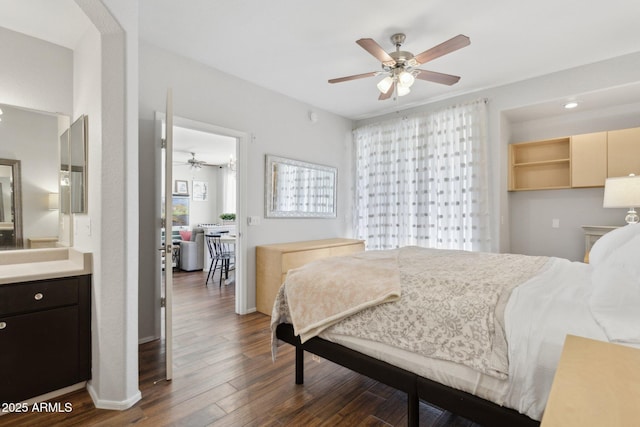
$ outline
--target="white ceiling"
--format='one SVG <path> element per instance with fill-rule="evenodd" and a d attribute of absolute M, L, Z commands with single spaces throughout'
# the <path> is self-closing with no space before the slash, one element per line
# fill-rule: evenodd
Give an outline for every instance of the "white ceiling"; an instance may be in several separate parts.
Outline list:
<path fill-rule="evenodd" d="M 640 51 L 640 2 L 627 0 L 562 0 L 540 0 L 533 2 L 498 0 L 483 2 L 468 0 L 406 0 L 400 3 L 378 0 L 327 0 L 314 2 L 297 0 L 238 0 L 234 1 L 192 0 L 139 0 L 140 36 L 144 40 L 309 104 L 313 108 L 323 109 L 353 119 L 364 118 L 505 84 L 634 52 Z M 461 81 L 452 87 L 421 81 L 415 83 L 410 94 L 397 100 L 377 101 L 376 77 L 330 85 L 327 79 L 379 70 L 379 62 L 355 43 L 358 38 L 371 37 L 389 51 L 394 50 L 388 37 L 397 32 L 406 32 L 407 39 L 403 49 L 417 54 L 458 34 L 470 36 L 471 45 L 426 64 L 420 68 L 462 76 Z M 86 30 L 86 21 L 73 0 L 1 0 L 0 5 L 0 25 L 73 48 L 75 37 Z"/>
<path fill-rule="evenodd" d="M 0 0 L 0 26 L 11 30 L 29 35 L 73 50 L 80 37 L 84 34 L 91 24 L 86 16 L 73 0 Z"/>
<path fill-rule="evenodd" d="M 231 137 L 224 136 L 187 128 L 174 126 L 174 143 L 173 158 L 174 164 L 188 164 L 188 160 L 192 158 L 192 152 L 195 156 L 196 160 L 205 162 L 209 165 L 227 165 L 231 158 L 235 159 L 236 155 L 236 139 Z"/>
<path fill-rule="evenodd" d="M 633 0 L 541 0 L 528 2 L 508 0 L 475 1 L 471 0 L 406 0 L 402 2 L 375 0 L 325 0 L 321 1 L 277 0 L 268 1 L 254 0 L 230 1 L 193 0 L 179 2 L 172 0 L 140 0 L 140 35 L 143 39 L 259 85 L 268 88 L 322 109 L 350 118 L 363 118 L 460 94 L 468 93 L 598 61 L 640 50 L 640 2 Z M 379 62 L 355 43 L 358 38 L 371 37 L 389 51 L 394 50 L 388 37 L 397 32 L 403 32 L 408 36 L 403 49 L 417 54 L 458 34 L 470 36 L 471 45 L 426 64 L 420 68 L 462 76 L 461 81 L 452 87 L 420 81 L 415 83 L 410 94 L 397 100 L 377 101 L 376 77 L 330 85 L 327 79 L 380 70 Z"/>

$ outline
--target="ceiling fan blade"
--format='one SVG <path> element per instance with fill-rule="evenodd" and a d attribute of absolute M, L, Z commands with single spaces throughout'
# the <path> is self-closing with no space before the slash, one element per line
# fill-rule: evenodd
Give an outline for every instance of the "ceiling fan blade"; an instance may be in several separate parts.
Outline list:
<path fill-rule="evenodd" d="M 456 83 L 460 80 L 460 76 L 445 74 L 431 71 L 423 70 L 417 70 L 419 73 L 415 77 L 419 79 L 428 81 L 448 85 L 452 85 Z"/>
<path fill-rule="evenodd" d="M 361 38 L 355 42 L 368 52 L 375 57 L 386 66 L 392 66 L 396 64 L 396 62 L 376 41 L 370 38 Z"/>
<path fill-rule="evenodd" d="M 470 41 L 469 37 L 460 34 L 424 52 L 419 54 L 414 57 L 419 64 L 423 64 L 469 45 Z"/>
<path fill-rule="evenodd" d="M 328 80 L 329 83 L 336 83 L 353 80 L 363 78 L 370 77 L 374 76 L 378 74 L 378 72 L 368 72 L 370 73 L 366 73 L 354 75 L 338 78 L 336 78 Z"/>
<path fill-rule="evenodd" d="M 391 85 L 390 86 L 386 93 L 381 93 L 378 99 L 381 100 L 385 100 L 389 98 L 390 98 L 394 91 L 395 87 L 395 83 Z"/>

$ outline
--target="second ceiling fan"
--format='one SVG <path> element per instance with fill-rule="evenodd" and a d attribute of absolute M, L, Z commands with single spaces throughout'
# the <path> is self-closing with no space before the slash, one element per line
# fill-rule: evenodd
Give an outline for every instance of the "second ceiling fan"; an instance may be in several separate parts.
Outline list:
<path fill-rule="evenodd" d="M 402 33 L 398 33 L 391 36 L 391 41 L 397 49 L 393 52 L 387 53 L 376 41 L 370 38 L 362 38 L 355 42 L 380 61 L 383 71 L 378 71 L 331 79 L 328 83 L 336 83 L 363 78 L 381 75 L 386 75 L 377 85 L 380 92 L 379 100 L 384 100 L 390 98 L 395 90 L 398 96 L 404 96 L 410 92 L 410 88 L 416 78 L 427 81 L 448 85 L 452 85 L 458 82 L 461 77 L 415 68 L 420 65 L 469 45 L 471 39 L 461 34 L 417 55 L 399 49 L 407 37 Z"/>

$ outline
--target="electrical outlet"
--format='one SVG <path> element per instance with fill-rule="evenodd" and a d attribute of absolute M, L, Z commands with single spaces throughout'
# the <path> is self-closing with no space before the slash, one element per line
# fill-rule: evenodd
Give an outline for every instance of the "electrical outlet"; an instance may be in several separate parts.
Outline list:
<path fill-rule="evenodd" d="M 559 228 L 560 226 L 560 220 L 556 218 L 554 219 L 552 219 L 552 228 Z"/>

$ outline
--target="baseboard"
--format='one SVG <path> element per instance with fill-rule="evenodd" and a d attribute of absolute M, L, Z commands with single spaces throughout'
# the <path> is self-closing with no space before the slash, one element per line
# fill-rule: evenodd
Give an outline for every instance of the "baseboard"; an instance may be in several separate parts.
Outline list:
<path fill-rule="evenodd" d="M 99 399 L 95 390 L 92 386 L 91 382 L 88 383 L 87 389 L 94 403 L 95 407 L 99 409 L 116 410 L 124 411 L 130 408 L 142 398 L 141 392 L 138 390 L 134 395 L 127 399 L 122 401 L 111 401 L 107 400 Z"/>

